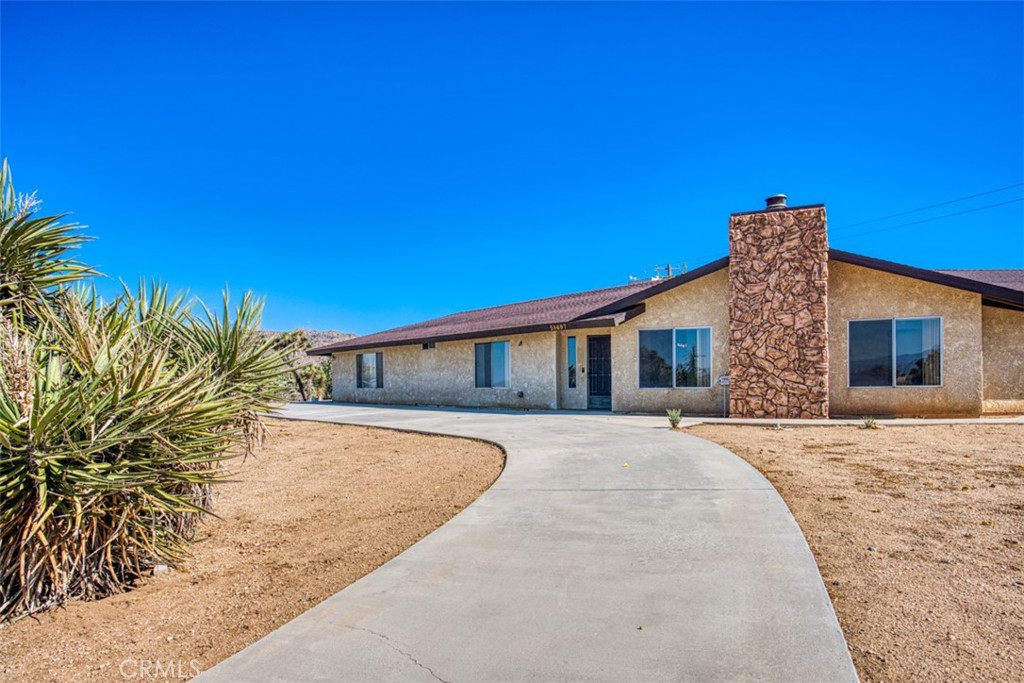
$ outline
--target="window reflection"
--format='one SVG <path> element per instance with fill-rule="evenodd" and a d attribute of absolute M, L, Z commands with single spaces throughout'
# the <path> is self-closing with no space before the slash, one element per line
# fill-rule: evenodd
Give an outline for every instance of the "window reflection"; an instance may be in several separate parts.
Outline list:
<path fill-rule="evenodd" d="M 644 388 L 672 387 L 672 365 L 673 351 L 672 330 L 644 330 L 639 332 L 639 387 Z"/>
<path fill-rule="evenodd" d="M 927 318 L 850 321 L 848 343 L 849 387 L 934 386 L 941 386 L 941 318 Z"/>
<path fill-rule="evenodd" d="M 575 335 L 567 338 L 567 356 L 568 388 L 576 388 L 577 384 L 576 370 L 577 358 L 577 344 Z"/>
<path fill-rule="evenodd" d="M 897 385 L 920 386 L 932 386 L 941 384 L 941 327 L 938 317 L 929 319 L 895 320 L 896 346 L 896 371 L 895 380 Z"/>
<path fill-rule="evenodd" d="M 692 329 L 676 329 L 675 334 L 675 343 L 676 363 L 675 378 L 677 387 L 710 387 L 711 383 L 710 350 L 710 340 L 711 332 L 709 328 L 694 328 Z"/>

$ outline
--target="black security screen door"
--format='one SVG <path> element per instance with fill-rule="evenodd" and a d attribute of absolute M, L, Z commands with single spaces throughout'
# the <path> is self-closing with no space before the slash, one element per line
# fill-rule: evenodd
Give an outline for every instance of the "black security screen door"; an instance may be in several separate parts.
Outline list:
<path fill-rule="evenodd" d="M 587 341 L 587 372 L 588 394 L 588 409 L 595 410 L 611 410 L 611 361 L 610 336 L 588 336 Z"/>

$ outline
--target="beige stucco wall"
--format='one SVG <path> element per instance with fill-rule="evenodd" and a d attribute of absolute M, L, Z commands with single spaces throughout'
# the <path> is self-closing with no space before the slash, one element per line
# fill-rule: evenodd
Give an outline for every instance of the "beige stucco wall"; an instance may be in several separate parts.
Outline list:
<path fill-rule="evenodd" d="M 725 388 L 717 385 L 717 377 L 728 374 L 729 294 L 728 268 L 647 299 L 645 313 L 616 327 L 568 330 L 437 343 L 435 349 L 423 350 L 419 344 L 364 350 L 384 353 L 384 389 L 355 389 L 355 352 L 334 354 L 334 400 L 349 402 L 585 410 L 587 406 L 587 336 L 610 335 L 612 358 L 612 409 L 618 412 L 660 413 L 674 407 L 686 414 L 721 415 Z M 982 306 L 978 294 L 832 260 L 829 267 L 829 402 L 832 416 L 971 416 L 986 412 L 1024 412 L 1024 313 Z M 942 319 L 942 387 L 848 388 L 847 322 L 851 320 L 939 315 Z M 712 388 L 640 389 L 638 385 L 638 330 L 705 326 L 712 328 Z M 476 389 L 474 379 L 474 346 L 475 342 L 510 340 L 510 388 Z M 568 388 L 566 348 L 569 335 L 577 338 L 577 388 Z"/>
<path fill-rule="evenodd" d="M 612 405 L 614 411 L 627 412 L 661 413 L 670 408 L 680 409 L 684 414 L 721 415 L 724 389 L 717 384 L 718 376 L 728 374 L 729 286 L 727 268 L 649 298 L 646 302 L 646 312 L 613 329 L 611 333 L 613 368 Z M 708 388 L 639 389 L 638 368 L 639 330 L 673 328 L 678 327 L 712 327 L 712 386 Z"/>
<path fill-rule="evenodd" d="M 1024 312 L 1014 311 L 988 306 L 982 306 L 982 325 L 984 360 L 983 364 L 984 378 L 984 413 L 1024 413 Z"/>
<path fill-rule="evenodd" d="M 725 269 L 646 300 L 646 313 L 615 328 L 591 328 L 437 343 L 435 349 L 423 350 L 419 344 L 366 349 L 362 353 L 384 352 L 384 387 L 380 389 L 355 389 L 355 352 L 336 353 L 333 357 L 333 400 L 351 402 L 489 407 L 587 409 L 587 337 L 610 335 L 612 354 L 612 406 L 614 411 L 660 413 L 669 408 L 678 408 L 687 414 L 721 414 L 724 389 L 717 385 L 717 377 L 728 373 L 728 277 Z M 712 330 L 712 388 L 644 389 L 638 388 L 638 329 L 711 326 Z M 479 389 L 474 386 L 474 346 L 476 342 L 510 340 L 511 387 L 504 389 Z M 577 337 L 577 388 L 567 387 L 567 337 Z M 522 400 L 516 396 L 519 391 L 525 392 Z"/>
<path fill-rule="evenodd" d="M 833 416 L 976 416 L 982 411 L 982 314 L 981 297 L 977 294 L 833 260 L 829 268 L 829 297 L 830 411 Z M 848 388 L 847 324 L 849 320 L 940 315 L 942 319 L 942 387 L 885 387 Z"/>
<path fill-rule="evenodd" d="M 556 332 L 545 332 L 519 335 L 488 337 L 466 341 L 438 342 L 433 349 L 423 350 L 420 344 L 386 347 L 333 354 L 333 400 L 348 402 L 483 407 L 537 408 L 552 409 L 558 407 L 555 377 L 556 357 Z M 475 388 L 475 342 L 510 341 L 510 386 L 506 388 Z M 355 357 L 357 353 L 372 353 L 378 351 L 384 354 L 384 387 L 379 389 L 356 389 Z M 517 395 L 520 390 L 524 395 L 521 399 Z"/>

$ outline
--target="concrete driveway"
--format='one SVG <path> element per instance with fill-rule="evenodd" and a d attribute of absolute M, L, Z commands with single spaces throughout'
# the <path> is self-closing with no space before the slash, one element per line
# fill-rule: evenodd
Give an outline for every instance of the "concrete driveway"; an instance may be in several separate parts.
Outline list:
<path fill-rule="evenodd" d="M 797 682 L 856 681 L 856 673 L 809 547 L 783 501 L 760 474 L 728 450 L 700 439 L 669 431 L 664 418 L 568 413 L 508 413 L 322 404 L 292 404 L 280 411 L 283 417 L 380 426 L 483 438 L 501 444 L 508 454 L 505 471 L 488 491 L 454 519 L 388 563 L 194 680 L 202 683 L 256 681 L 412 681 L 461 683 L 499 681 L 774 681 Z"/>

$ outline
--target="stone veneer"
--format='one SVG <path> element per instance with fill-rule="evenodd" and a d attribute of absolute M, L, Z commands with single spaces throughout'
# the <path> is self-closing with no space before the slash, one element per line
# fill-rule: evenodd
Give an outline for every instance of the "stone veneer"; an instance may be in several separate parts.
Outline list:
<path fill-rule="evenodd" d="M 731 215 L 729 229 L 730 242 L 729 283 L 730 316 L 729 359 L 730 374 L 729 403 L 730 416 L 752 418 L 827 418 L 829 413 L 829 372 L 827 302 L 828 254 L 825 210 L 823 205 L 737 214 Z"/>

